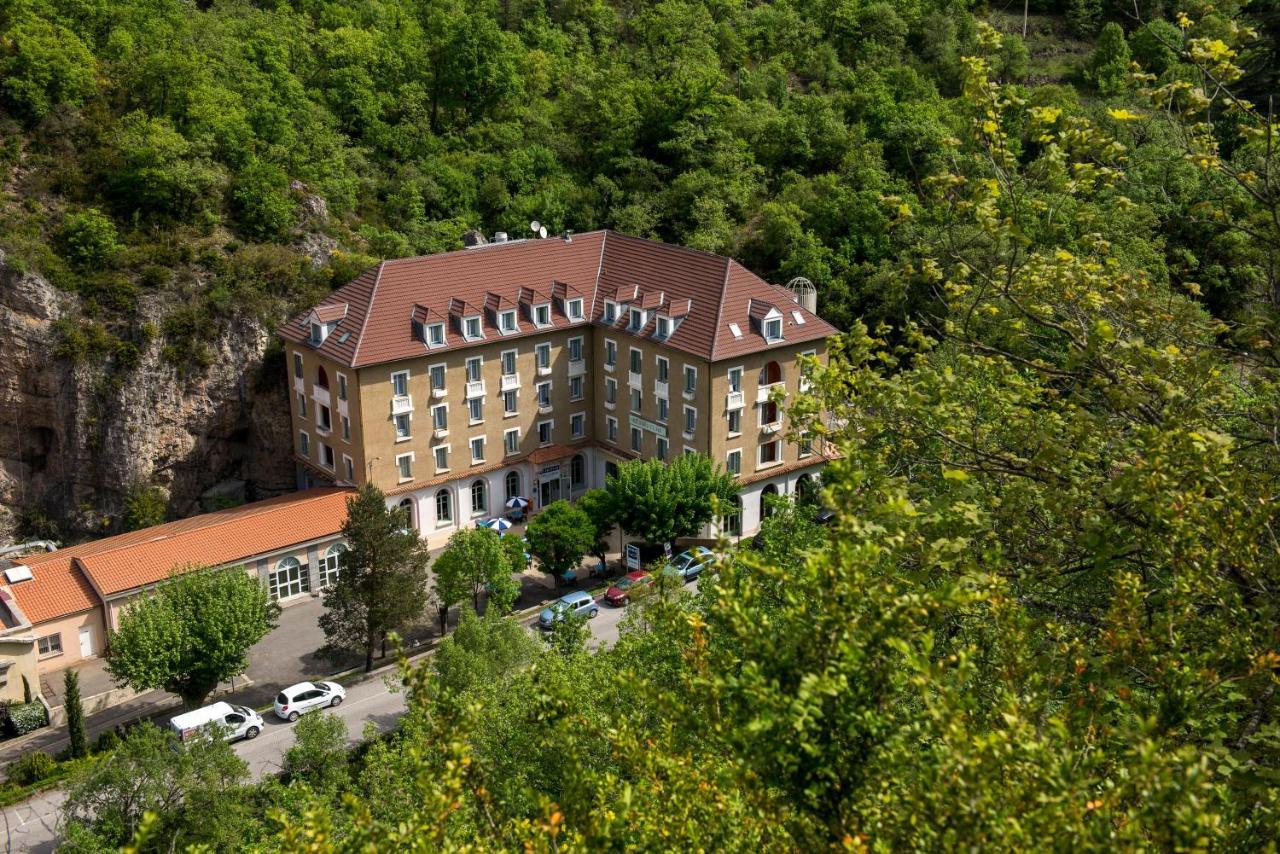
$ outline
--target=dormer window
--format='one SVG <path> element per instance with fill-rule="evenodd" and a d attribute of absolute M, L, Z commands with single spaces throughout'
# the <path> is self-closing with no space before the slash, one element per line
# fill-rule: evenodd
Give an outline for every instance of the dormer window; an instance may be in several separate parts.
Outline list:
<path fill-rule="evenodd" d="M 604 300 L 604 315 L 603 319 L 606 324 L 612 324 L 616 322 L 618 305 L 612 300 Z"/>
<path fill-rule="evenodd" d="M 633 332 L 638 331 L 643 328 L 647 320 L 645 311 L 637 308 L 630 309 L 630 319 L 628 329 Z"/>
<path fill-rule="evenodd" d="M 500 329 L 503 334 L 508 334 L 518 331 L 517 318 L 516 310 L 512 309 L 501 312 L 500 319 Z"/>
<path fill-rule="evenodd" d="M 671 319 L 665 316 L 659 315 L 656 320 L 655 338 L 662 340 L 668 338 L 671 332 Z"/>
<path fill-rule="evenodd" d="M 445 345 L 445 327 L 443 323 L 431 323 L 426 328 L 426 344 L 430 347 L 438 347 Z"/>
<path fill-rule="evenodd" d="M 318 346 L 323 343 L 327 335 L 327 329 L 325 325 L 313 321 L 310 325 L 310 343 L 314 346 Z"/>
<path fill-rule="evenodd" d="M 764 322 L 763 326 L 765 340 L 772 343 L 782 340 L 782 319 L 780 318 L 767 318 Z"/>
<path fill-rule="evenodd" d="M 534 306 L 533 311 L 534 322 L 536 326 L 543 327 L 551 325 L 551 308 L 549 303 L 545 303 Z"/>
<path fill-rule="evenodd" d="M 566 313 L 570 320 L 579 320 L 583 319 L 583 298 L 575 298 L 567 301 L 567 308 Z"/>
<path fill-rule="evenodd" d="M 484 338 L 481 328 L 481 318 L 478 316 L 469 316 L 464 318 L 464 334 L 467 340 L 476 340 Z"/>

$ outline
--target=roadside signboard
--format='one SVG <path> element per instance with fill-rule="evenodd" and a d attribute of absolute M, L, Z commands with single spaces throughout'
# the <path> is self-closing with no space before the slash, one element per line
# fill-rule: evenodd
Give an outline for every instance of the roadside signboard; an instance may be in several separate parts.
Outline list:
<path fill-rule="evenodd" d="M 664 556 L 669 558 L 672 554 L 672 545 L 668 542 L 665 543 L 663 548 L 664 552 Z"/>
<path fill-rule="evenodd" d="M 632 544 L 627 544 L 625 548 L 625 557 L 627 567 L 632 570 L 637 570 L 641 569 L 641 557 L 638 545 Z"/>

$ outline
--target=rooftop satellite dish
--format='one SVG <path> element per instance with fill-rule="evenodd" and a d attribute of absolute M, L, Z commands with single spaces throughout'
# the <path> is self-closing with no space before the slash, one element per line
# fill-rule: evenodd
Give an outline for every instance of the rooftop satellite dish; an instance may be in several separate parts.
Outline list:
<path fill-rule="evenodd" d="M 538 234 L 541 239 L 545 239 L 548 234 L 548 229 L 544 226 L 540 226 L 538 230 Z"/>
<path fill-rule="evenodd" d="M 535 233 L 539 233 L 539 229 L 541 228 L 541 223 L 536 219 L 530 222 L 530 230 Z"/>

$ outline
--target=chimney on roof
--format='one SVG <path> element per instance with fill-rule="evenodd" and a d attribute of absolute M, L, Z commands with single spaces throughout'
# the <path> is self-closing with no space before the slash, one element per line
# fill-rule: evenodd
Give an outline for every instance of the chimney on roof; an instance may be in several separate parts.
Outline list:
<path fill-rule="evenodd" d="M 572 230 L 565 229 L 562 236 L 565 242 L 572 242 Z"/>
<path fill-rule="evenodd" d="M 462 237 L 464 248 L 473 248 L 486 245 L 488 241 L 480 231 L 472 229 L 464 232 Z"/>
<path fill-rule="evenodd" d="M 508 241 L 508 234 L 503 231 L 499 231 L 494 233 L 493 242 L 494 244 L 504 243 Z"/>

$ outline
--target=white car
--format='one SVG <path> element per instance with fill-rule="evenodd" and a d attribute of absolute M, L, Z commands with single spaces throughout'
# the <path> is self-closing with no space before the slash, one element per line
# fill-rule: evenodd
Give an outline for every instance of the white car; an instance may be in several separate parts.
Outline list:
<path fill-rule="evenodd" d="M 291 722 L 296 721 L 301 714 L 323 707 L 337 707 L 345 697 L 345 689 L 337 683 L 324 681 L 299 683 L 284 689 L 277 696 L 274 703 L 274 711 L 277 717 Z"/>

